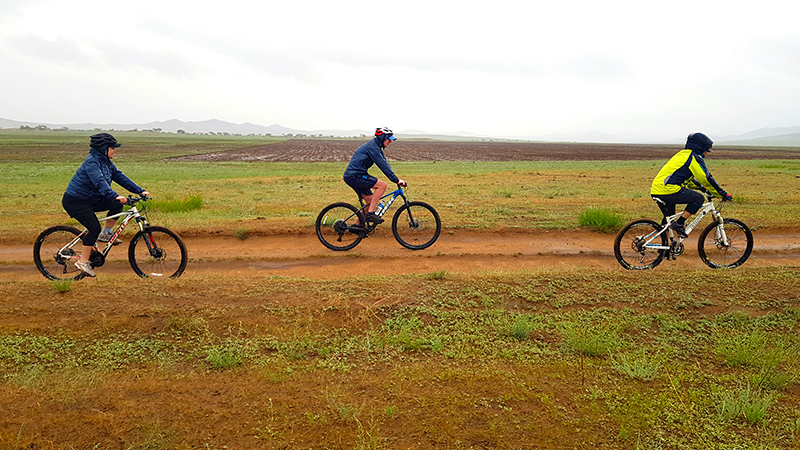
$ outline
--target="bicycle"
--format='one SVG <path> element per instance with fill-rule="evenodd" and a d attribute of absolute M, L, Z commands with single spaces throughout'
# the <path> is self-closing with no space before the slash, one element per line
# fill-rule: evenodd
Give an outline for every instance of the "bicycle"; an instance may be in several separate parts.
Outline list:
<path fill-rule="evenodd" d="M 668 215 L 665 202 L 657 198 L 653 198 L 661 210 L 664 217 L 661 224 L 652 220 L 642 219 L 634 221 L 624 227 L 617 236 L 614 243 L 615 257 L 624 268 L 636 270 L 651 269 L 659 265 L 663 259 L 672 260 L 684 253 L 683 239 L 669 227 L 681 214 Z M 712 195 L 705 193 L 707 200 L 697 213 L 697 217 L 684 227 L 687 236 L 707 214 L 711 214 L 713 221 L 701 232 L 698 242 L 698 252 L 702 261 L 711 268 L 735 268 L 744 263 L 750 256 L 753 246 L 753 234 L 746 224 L 736 219 L 722 218 L 721 213 L 722 206 L 715 208 Z"/>
<path fill-rule="evenodd" d="M 185 270 L 188 260 L 185 244 L 177 234 L 165 227 L 151 226 L 146 216 L 146 203 L 151 197 L 127 196 L 127 204 L 131 209 L 98 220 L 102 222 L 112 219 L 122 218 L 102 252 L 96 243 L 90 257 L 90 263 L 93 268 L 102 266 L 115 241 L 131 220 L 135 220 L 139 229 L 131 240 L 128 249 L 128 260 L 134 272 L 142 278 L 153 277 L 178 278 Z M 34 245 L 33 255 L 36 268 L 47 278 L 53 280 L 81 280 L 85 275 L 73 265 L 80 257 L 83 246 L 81 238 L 88 230 L 80 231 L 72 226 L 58 225 L 44 230 L 38 237 Z M 141 208 L 137 207 L 137 203 L 141 203 Z"/>
<path fill-rule="evenodd" d="M 391 226 L 395 238 L 403 247 L 413 250 L 425 249 L 433 244 L 439 237 L 441 230 L 441 220 L 435 209 L 427 203 L 419 201 L 409 201 L 402 186 L 398 185 L 398 189 L 383 196 L 375 212 L 379 216 L 383 216 L 398 197 L 402 198 L 404 204 L 398 208 L 393 217 Z M 367 206 L 359 194 L 360 209 L 346 202 L 339 202 L 328 205 L 318 215 L 315 225 L 318 238 L 325 247 L 335 251 L 350 250 L 375 231 L 377 224 L 365 222 Z"/>

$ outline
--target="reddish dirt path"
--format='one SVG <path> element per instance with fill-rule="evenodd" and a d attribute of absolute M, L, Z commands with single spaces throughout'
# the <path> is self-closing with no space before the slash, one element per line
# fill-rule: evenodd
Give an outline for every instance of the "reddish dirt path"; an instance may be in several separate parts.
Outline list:
<path fill-rule="evenodd" d="M 254 236 L 242 241 L 234 237 L 184 237 L 191 259 L 185 275 L 223 274 L 228 276 L 251 277 L 278 276 L 317 278 L 337 278 L 362 274 L 385 275 L 404 273 L 424 273 L 445 270 L 449 273 L 472 273 L 499 270 L 562 268 L 589 268 L 621 270 L 613 255 L 614 235 L 577 230 L 565 230 L 514 232 L 456 230 L 445 231 L 433 247 L 415 252 L 401 247 L 390 234 L 370 236 L 349 252 L 334 252 L 323 247 L 314 234 Z M 745 267 L 800 265 L 800 230 L 796 229 L 756 230 L 754 250 Z M 0 245 L 0 280 L 33 280 L 42 278 L 32 264 L 32 245 Z M 121 248 L 111 252 L 110 260 L 97 272 L 134 275 L 126 260 L 127 241 Z M 686 253 L 675 262 L 664 262 L 661 266 L 704 267 L 696 252 L 696 240 L 689 238 Z"/>

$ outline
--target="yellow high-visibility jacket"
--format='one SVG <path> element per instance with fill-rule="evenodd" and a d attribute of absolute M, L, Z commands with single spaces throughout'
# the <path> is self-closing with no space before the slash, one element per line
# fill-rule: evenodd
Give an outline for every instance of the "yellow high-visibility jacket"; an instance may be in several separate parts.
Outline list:
<path fill-rule="evenodd" d="M 651 195 L 666 195 L 676 193 L 683 187 L 696 187 L 703 186 L 716 196 L 723 197 L 727 194 L 709 172 L 702 156 L 690 149 L 684 149 L 673 156 L 660 170 L 651 185 Z"/>

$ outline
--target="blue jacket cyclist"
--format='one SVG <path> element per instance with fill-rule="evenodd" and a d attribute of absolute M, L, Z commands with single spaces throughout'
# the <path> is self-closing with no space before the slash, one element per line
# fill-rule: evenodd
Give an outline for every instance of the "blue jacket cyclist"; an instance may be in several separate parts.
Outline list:
<path fill-rule="evenodd" d="M 651 185 L 651 196 L 662 200 L 667 204 L 666 215 L 675 215 L 676 204 L 686 204 L 687 206 L 677 221 L 672 224 L 672 228 L 681 236 L 685 238 L 686 234 L 684 227 L 685 221 L 700 209 L 706 198 L 700 193 L 691 189 L 705 189 L 714 195 L 720 197 L 724 201 L 728 201 L 733 198 L 718 184 L 709 171 L 704 160 L 705 156 L 712 151 L 713 141 L 703 133 L 692 133 L 687 138 L 685 149 L 674 155 L 660 170 Z"/>
<path fill-rule="evenodd" d="M 369 174 L 368 169 L 373 165 L 377 165 L 390 181 L 404 187 L 405 181 L 397 177 L 386 159 L 383 150 L 395 140 L 391 129 L 384 127 L 376 129 L 374 138 L 360 146 L 354 153 L 343 175 L 344 181 L 367 203 L 367 210 L 366 221 L 378 224 L 385 221 L 375 213 L 379 201 L 387 189 L 387 183 Z"/>
<path fill-rule="evenodd" d="M 69 215 L 87 228 L 88 232 L 82 236 L 83 247 L 80 260 L 75 263 L 77 268 L 87 276 L 94 277 L 95 273 L 89 262 L 90 255 L 97 241 L 109 242 L 116 219 L 107 220 L 103 230 L 95 213 L 108 210 L 108 215 L 120 213 L 127 200 L 111 188 L 112 181 L 133 193 L 148 196 L 148 192 L 136 184 L 115 166 L 112 160 L 121 144 L 109 133 L 100 133 L 91 136 L 89 154 L 73 176 L 67 187 L 62 199 L 62 206 Z M 122 243 L 117 238 L 111 245 Z"/>

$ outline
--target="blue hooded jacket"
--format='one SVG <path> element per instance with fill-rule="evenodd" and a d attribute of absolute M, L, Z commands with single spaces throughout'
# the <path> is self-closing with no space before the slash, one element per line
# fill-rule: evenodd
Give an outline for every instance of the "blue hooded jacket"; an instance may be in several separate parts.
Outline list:
<path fill-rule="evenodd" d="M 384 136 L 376 136 L 376 137 L 360 146 L 354 153 L 344 173 L 344 177 L 352 177 L 357 178 L 368 174 L 368 170 L 373 164 L 377 165 L 390 181 L 395 183 L 399 182 L 399 178 L 397 177 L 386 159 L 382 149 L 384 148 L 383 141 Z"/>
<path fill-rule="evenodd" d="M 103 199 L 114 200 L 118 195 L 110 186 L 112 180 L 132 193 L 139 194 L 145 191 L 120 171 L 106 155 L 107 148 L 101 149 L 92 147 L 89 154 L 73 176 L 67 187 L 65 195 L 73 198 L 95 203 Z"/>

